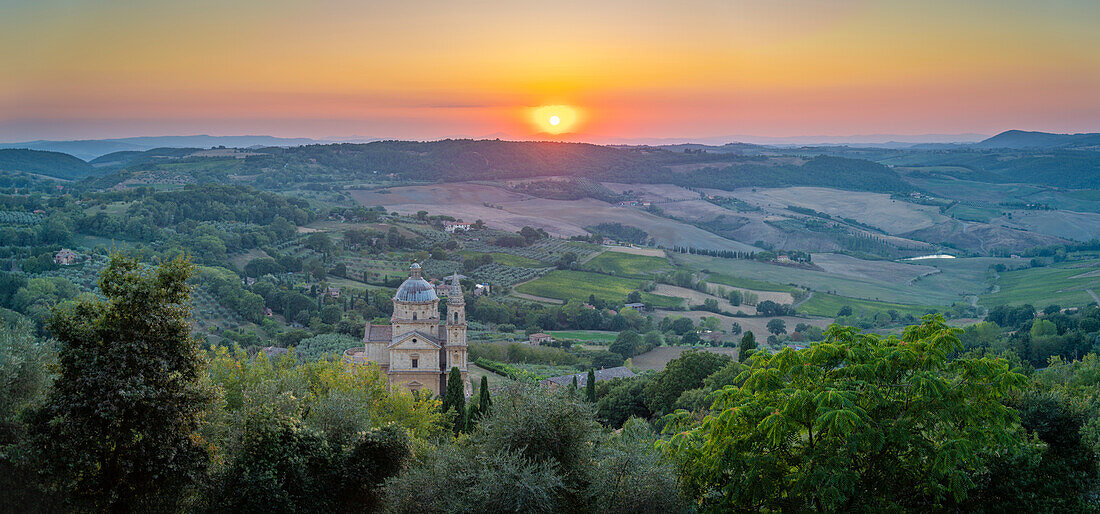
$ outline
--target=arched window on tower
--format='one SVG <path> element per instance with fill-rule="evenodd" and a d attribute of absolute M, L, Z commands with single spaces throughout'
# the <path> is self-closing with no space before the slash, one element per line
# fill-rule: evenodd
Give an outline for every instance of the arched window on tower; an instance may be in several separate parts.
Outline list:
<path fill-rule="evenodd" d="M 412 316 L 412 320 L 417 320 L 417 313 L 414 312 Z"/>
<path fill-rule="evenodd" d="M 456 312 L 454 313 L 453 314 L 453 319 L 457 324 L 458 318 L 458 313 Z"/>

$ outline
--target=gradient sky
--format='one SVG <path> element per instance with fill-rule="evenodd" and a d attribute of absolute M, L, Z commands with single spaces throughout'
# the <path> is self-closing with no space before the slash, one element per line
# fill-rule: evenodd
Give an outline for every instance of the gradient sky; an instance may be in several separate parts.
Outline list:
<path fill-rule="evenodd" d="M 384 2 L 263 0 L 119 1 L 0 1 L 0 140 L 99 138 L 145 135 L 236 134 L 318 137 L 350 136 L 423 139 L 457 136 L 543 138 L 529 113 L 541 105 L 569 105 L 578 113 L 572 132 L 551 137 L 608 142 L 622 138 L 682 138 L 748 134 L 764 136 L 959 133 L 991 134 L 1010 128 L 1064 132 L 1100 131 L 1100 0 L 844 1 L 840 0 L 512 1 L 405 0 Z"/>

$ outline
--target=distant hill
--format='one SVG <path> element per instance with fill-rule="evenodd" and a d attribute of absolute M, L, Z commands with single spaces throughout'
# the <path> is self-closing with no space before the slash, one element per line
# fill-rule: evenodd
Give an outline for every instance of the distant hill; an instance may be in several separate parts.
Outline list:
<path fill-rule="evenodd" d="M 581 177 L 596 181 L 660 183 L 728 189 L 753 186 L 776 187 L 791 185 L 824 186 L 856 190 L 906 192 L 914 189 L 892 169 L 867 160 L 826 157 L 794 160 L 742 154 L 739 150 L 755 149 L 752 145 L 733 144 L 727 147 L 678 147 L 674 150 L 651 147 L 619 147 L 579 143 L 482 140 L 445 140 L 428 142 L 382 141 L 363 144 L 340 144 L 255 148 L 234 156 L 221 150 L 196 152 L 191 149 L 161 149 L 142 152 L 116 152 L 91 161 L 98 170 L 109 173 L 98 187 L 108 187 L 135 172 L 170 171 L 174 176 L 187 175 L 196 182 L 235 183 L 245 176 L 256 187 L 278 189 L 312 183 L 311 187 L 330 187 L 334 181 L 369 181 L 387 175 L 390 180 L 422 182 L 452 182 L 562 176 Z"/>
<path fill-rule="evenodd" d="M 88 163 L 71 155 L 57 152 L 17 149 L 0 149 L 0 171 L 15 171 L 45 175 L 58 178 L 69 179 L 79 179 L 96 173 L 95 169 Z"/>
<path fill-rule="evenodd" d="M 87 160 L 94 159 L 107 154 L 126 151 L 144 151 L 159 148 L 209 148 L 219 146 L 234 148 L 261 147 L 287 147 L 331 142 L 306 138 L 282 138 L 270 136 L 222 136 L 195 135 L 189 136 L 137 137 L 111 139 L 63 141 L 42 140 L 14 143 L 0 143 L 0 148 L 16 148 L 62 152 Z"/>
<path fill-rule="evenodd" d="M 1009 130 L 970 146 L 975 148 L 990 149 L 1024 149 L 1063 148 L 1100 146 L 1100 133 L 1062 134 L 1016 130 Z"/>
<path fill-rule="evenodd" d="M 160 161 L 170 158 L 182 158 L 204 149 L 185 147 L 174 147 L 170 148 L 158 148 L 142 151 L 123 151 L 110 153 L 88 161 L 94 168 L 118 168 L 135 164 L 142 164 Z"/>

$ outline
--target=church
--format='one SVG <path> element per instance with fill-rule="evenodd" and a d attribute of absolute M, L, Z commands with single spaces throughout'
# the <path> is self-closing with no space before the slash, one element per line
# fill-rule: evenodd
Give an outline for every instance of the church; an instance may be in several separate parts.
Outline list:
<path fill-rule="evenodd" d="M 376 363 L 387 377 L 391 386 L 400 385 L 414 391 L 429 391 L 437 396 L 445 393 L 449 370 L 456 365 L 461 372 L 466 396 L 472 394 L 468 374 L 465 304 L 461 287 L 456 276 L 452 277 L 447 293 L 445 319 L 440 320 L 439 301 L 435 287 L 422 277 L 421 266 L 417 263 L 412 263 L 409 277 L 400 285 L 393 299 L 394 307 L 390 325 L 373 325 L 367 321 L 362 346 L 344 351 L 344 359 L 353 363 Z"/>

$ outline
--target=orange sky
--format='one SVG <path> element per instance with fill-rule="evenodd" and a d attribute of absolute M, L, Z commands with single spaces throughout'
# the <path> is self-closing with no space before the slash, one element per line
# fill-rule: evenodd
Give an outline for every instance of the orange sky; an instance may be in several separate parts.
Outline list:
<path fill-rule="evenodd" d="M 319 137 L 348 136 L 424 139 L 459 136 L 524 138 L 545 137 L 598 141 L 638 138 L 685 138 L 747 134 L 764 136 L 957 133 L 992 133 L 1011 128 L 1067 132 L 1100 130 L 1100 2 L 1003 0 L 892 2 L 819 0 L 717 1 L 473 1 L 409 0 L 401 2 L 323 1 L 211 1 L 171 2 L 65 1 L 0 2 L 0 141 L 207 133 Z M 531 109 L 544 105 L 567 105 L 576 108 L 577 122 L 561 136 L 544 135 L 530 117 Z"/>

